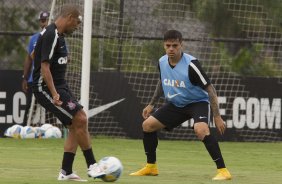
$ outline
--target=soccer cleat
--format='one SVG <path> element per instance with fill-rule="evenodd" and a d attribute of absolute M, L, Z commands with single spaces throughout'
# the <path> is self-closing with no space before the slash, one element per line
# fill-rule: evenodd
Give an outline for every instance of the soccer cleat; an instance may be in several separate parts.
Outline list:
<path fill-rule="evenodd" d="M 211 180 L 231 180 L 232 177 L 230 173 L 227 169 L 228 168 L 220 168 L 222 169 L 217 169 L 217 175 Z"/>
<path fill-rule="evenodd" d="M 74 173 L 67 175 L 64 174 L 62 170 L 59 174 L 58 179 L 60 181 L 76 181 L 83 182 L 87 182 L 87 180 L 82 179 L 77 175 Z"/>
<path fill-rule="evenodd" d="M 158 175 L 158 171 L 157 164 L 151 164 L 147 163 L 145 167 L 136 172 L 129 174 L 132 176 L 156 176 Z"/>
<path fill-rule="evenodd" d="M 100 178 L 104 176 L 106 174 L 102 168 L 96 163 L 91 165 L 90 165 L 87 172 L 88 176 L 91 177 L 95 179 L 96 178 Z"/>

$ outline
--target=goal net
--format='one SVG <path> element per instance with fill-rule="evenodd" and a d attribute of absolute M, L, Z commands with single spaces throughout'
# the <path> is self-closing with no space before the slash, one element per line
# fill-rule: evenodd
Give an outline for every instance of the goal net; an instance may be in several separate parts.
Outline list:
<path fill-rule="evenodd" d="M 129 87 L 123 90 L 129 90 L 136 96 L 136 107 L 145 107 L 153 95 L 159 76 L 157 68 L 158 58 L 164 54 L 162 43 L 162 37 L 164 32 L 169 29 L 176 29 L 182 32 L 184 39 L 184 51 L 198 58 L 216 88 L 219 98 L 221 112 L 227 124 L 227 134 L 237 134 L 236 138 L 231 140 L 252 141 L 281 141 L 281 99 L 274 97 L 270 99 L 255 96 L 249 89 L 244 77 L 249 75 L 258 76 L 267 76 L 269 73 L 253 73 L 261 71 L 269 72 L 271 77 L 278 79 L 276 84 L 281 86 L 282 52 L 281 28 L 277 22 L 277 18 L 266 9 L 271 4 L 261 0 L 229 0 L 217 1 L 199 0 L 195 1 L 191 0 L 93 0 L 91 71 L 100 74 L 117 73 L 122 76 Z M 71 61 L 69 65 L 67 78 L 74 93 L 78 98 L 80 94 L 80 81 L 83 76 L 81 72 L 82 42 L 83 24 L 78 31 L 66 39 L 70 51 Z M 92 135 L 102 135 L 122 137 L 131 137 L 117 117 L 108 109 L 89 117 L 89 129 Z M 161 137 L 165 139 L 190 140 L 197 140 L 192 128 L 194 122 L 190 120 L 170 132 L 160 131 Z M 95 82 L 90 88 L 89 108 L 93 109 L 106 103 Z M 83 12 L 84 0 L 56 0 L 53 13 L 58 13 L 63 5 L 70 3 L 77 4 Z M 254 63 L 247 63 L 244 67 L 240 67 L 240 61 L 249 59 L 253 59 Z M 234 112 L 237 104 L 248 107 Z M 220 25 L 223 19 L 227 19 L 226 25 Z M 126 109 L 130 117 L 132 106 Z M 103 92 L 117 91 L 123 89 L 118 88 Z M 215 125 L 211 123 L 212 130 L 216 132 Z M 164 100 L 160 99 L 158 105 L 162 104 Z M 129 123 L 141 124 L 142 122 L 133 122 Z M 266 120 L 271 125 L 265 125 Z M 265 68 L 259 70 L 260 65 Z"/>

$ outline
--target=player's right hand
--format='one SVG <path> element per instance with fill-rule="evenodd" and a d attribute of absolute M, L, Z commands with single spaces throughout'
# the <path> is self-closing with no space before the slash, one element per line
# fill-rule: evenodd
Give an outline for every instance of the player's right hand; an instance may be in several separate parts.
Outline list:
<path fill-rule="evenodd" d="M 57 106 L 61 106 L 63 102 L 60 100 L 60 96 L 57 92 L 57 94 L 53 96 L 53 103 Z"/>
<path fill-rule="evenodd" d="M 143 110 L 142 115 L 144 119 L 147 119 L 150 115 L 150 114 L 153 110 L 154 106 L 150 105 L 146 106 Z"/>
<path fill-rule="evenodd" d="M 28 88 L 28 84 L 26 79 L 23 79 L 22 82 L 22 89 L 24 93 L 27 93 Z"/>

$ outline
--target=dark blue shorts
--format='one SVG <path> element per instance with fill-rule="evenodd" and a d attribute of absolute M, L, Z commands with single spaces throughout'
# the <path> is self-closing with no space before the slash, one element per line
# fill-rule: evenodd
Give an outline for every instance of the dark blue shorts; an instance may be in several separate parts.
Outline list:
<path fill-rule="evenodd" d="M 65 126 L 71 125 L 73 117 L 79 110 L 83 108 L 84 107 L 80 104 L 78 102 L 74 97 L 68 88 L 60 88 L 62 89 L 57 89 L 57 92 L 60 96 L 60 100 L 64 103 L 60 106 L 57 106 L 52 103 L 52 97 L 49 91 L 48 90 L 44 90 L 41 92 L 34 92 L 35 97 L 40 105 L 42 106 L 48 111 L 52 112 L 62 123 Z"/>
<path fill-rule="evenodd" d="M 158 120 L 164 125 L 165 125 L 167 130 L 171 130 L 186 121 L 192 118 L 194 119 L 194 123 L 201 122 L 205 122 L 208 124 L 210 121 L 210 106 L 208 102 L 196 102 L 198 103 L 193 103 L 188 105 L 184 107 L 178 107 L 170 103 L 167 103 L 155 111 L 152 115 L 154 117 Z"/>

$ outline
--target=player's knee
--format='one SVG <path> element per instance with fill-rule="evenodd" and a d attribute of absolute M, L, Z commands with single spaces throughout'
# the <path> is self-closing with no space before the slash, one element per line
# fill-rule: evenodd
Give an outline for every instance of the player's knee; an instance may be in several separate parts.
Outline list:
<path fill-rule="evenodd" d="M 85 113 L 82 113 L 78 112 L 75 116 L 73 120 L 73 124 L 76 129 L 81 128 L 86 128 L 87 126 L 87 118 Z"/>
<path fill-rule="evenodd" d="M 81 128 L 85 129 L 87 126 L 87 120 L 86 116 L 80 116 L 77 121 L 78 127 Z"/>
<path fill-rule="evenodd" d="M 143 131 L 146 132 L 151 132 L 155 131 L 154 127 L 151 122 L 150 124 L 149 122 L 145 120 L 142 125 Z"/>
<path fill-rule="evenodd" d="M 198 139 L 203 140 L 205 136 L 210 134 L 210 133 L 209 129 L 207 125 L 201 124 L 203 125 L 194 126 L 194 131 L 196 135 L 198 138 Z"/>

